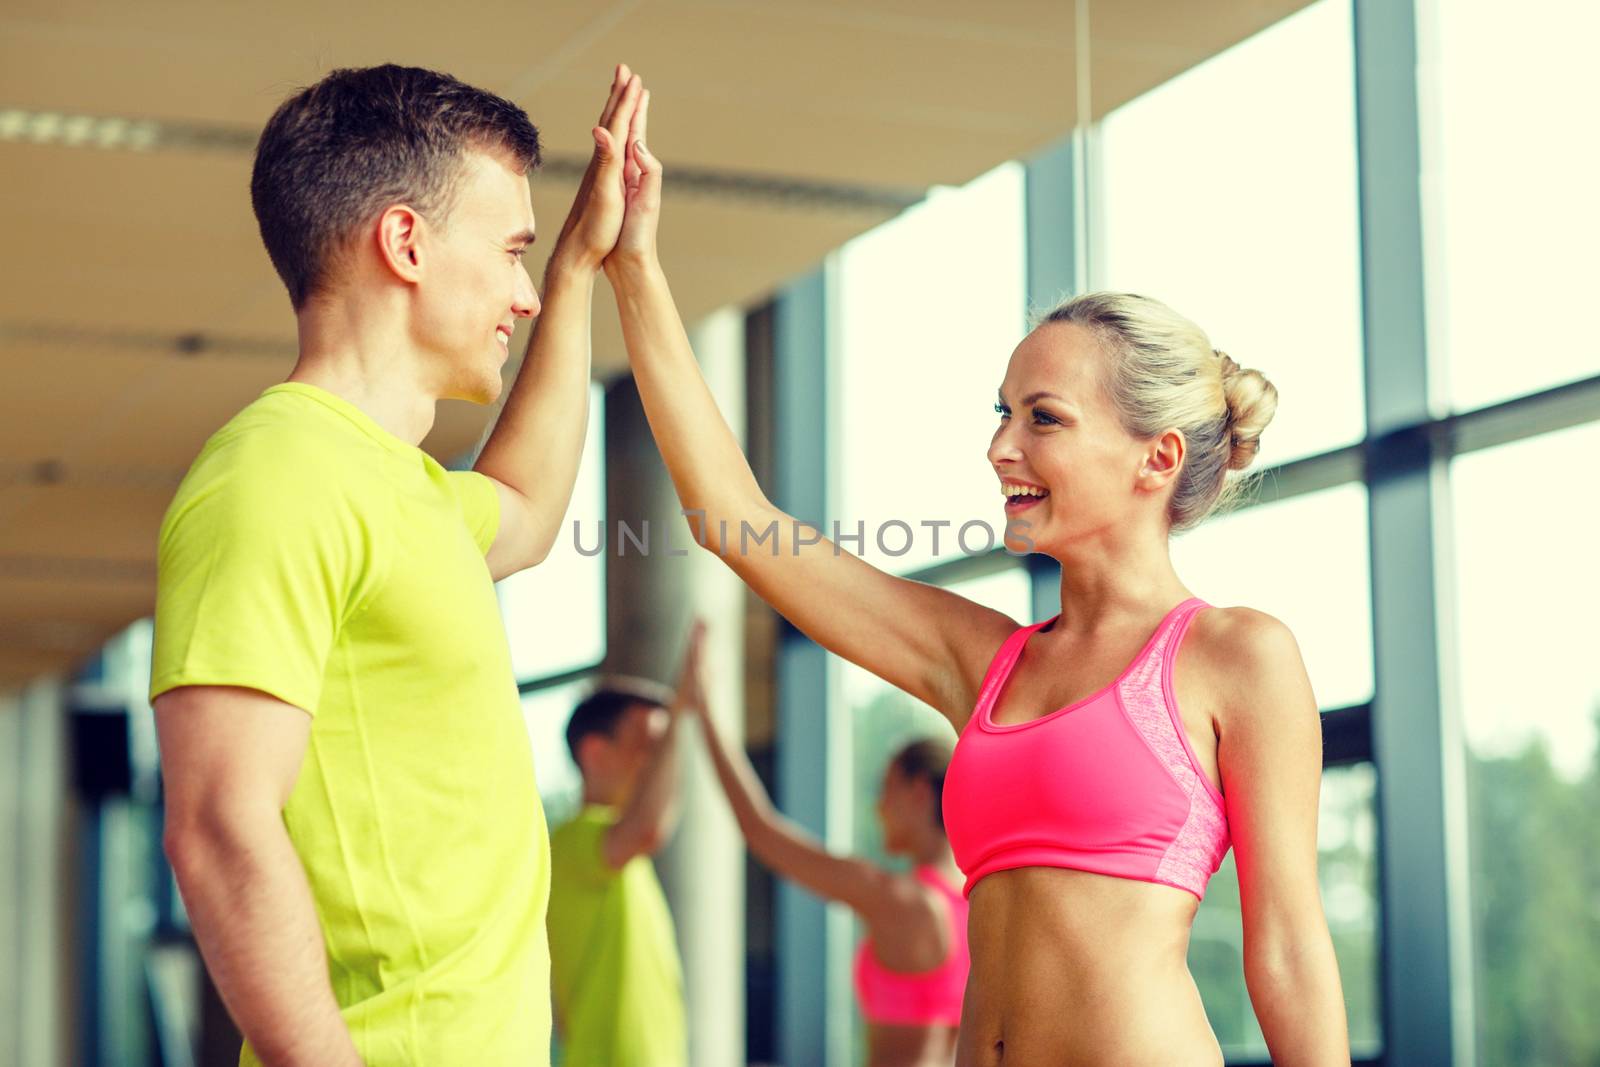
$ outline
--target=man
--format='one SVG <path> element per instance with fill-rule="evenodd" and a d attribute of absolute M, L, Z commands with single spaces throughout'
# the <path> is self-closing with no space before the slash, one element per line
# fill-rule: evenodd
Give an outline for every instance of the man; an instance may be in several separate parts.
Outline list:
<path fill-rule="evenodd" d="M 495 401 L 514 320 L 539 315 L 542 302 L 519 258 L 535 237 L 526 173 L 539 163 L 539 133 L 517 105 L 433 71 L 389 66 L 336 72 L 283 103 L 260 136 L 251 192 L 263 239 L 297 313 L 300 356 L 288 381 L 268 390 L 207 441 L 162 523 L 152 688 L 167 792 L 165 842 L 204 960 L 245 1041 L 242 1063 L 283 1066 L 536 1064 L 548 1057 L 548 957 L 542 922 L 549 886 L 547 835 L 492 581 L 544 559 L 570 498 L 587 418 L 589 307 L 595 273 L 615 242 L 631 172 L 621 157 L 643 86 L 619 67 L 594 137 L 596 150 L 545 273 L 544 308 L 512 395 L 473 472 L 448 472 L 418 448 L 441 398 Z"/>
<path fill-rule="evenodd" d="M 637 682 L 610 682 L 578 706 L 567 727 L 567 743 L 583 779 L 583 808 L 575 819 L 551 834 L 553 884 L 548 917 L 552 981 L 563 1067 L 683 1067 L 687 1056 L 681 966 L 670 913 L 650 859 L 669 839 L 677 819 L 677 734 L 683 713 L 703 700 L 700 674 L 703 627 L 697 623 L 692 631 L 675 693 Z"/>

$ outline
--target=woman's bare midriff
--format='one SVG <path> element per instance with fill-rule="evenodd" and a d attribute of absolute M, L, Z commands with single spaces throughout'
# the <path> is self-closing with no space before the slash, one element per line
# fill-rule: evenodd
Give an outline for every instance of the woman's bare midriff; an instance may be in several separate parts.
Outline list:
<path fill-rule="evenodd" d="M 867 1067 L 949 1067 L 953 1062 L 957 1031 L 954 1027 L 869 1024 Z"/>
<path fill-rule="evenodd" d="M 969 934 L 971 969 L 956 1060 L 957 1067 L 1083 1067 L 1111 1064 L 1121 1067 L 1220 1067 L 1224 1060 L 1186 963 L 1190 927 L 1198 902 L 1190 893 L 1172 887 L 1064 869 L 1026 868 L 994 873 L 981 880 L 970 895 Z"/>

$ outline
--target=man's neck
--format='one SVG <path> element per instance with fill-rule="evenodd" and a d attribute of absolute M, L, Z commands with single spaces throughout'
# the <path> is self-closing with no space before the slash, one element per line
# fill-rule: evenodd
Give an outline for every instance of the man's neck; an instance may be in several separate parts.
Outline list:
<path fill-rule="evenodd" d="M 312 385 L 348 401 L 396 438 L 416 446 L 431 430 L 435 418 L 437 397 L 425 381 L 420 361 L 393 314 L 381 315 L 345 303 L 309 304 L 299 315 L 299 358 L 288 380 Z"/>
<path fill-rule="evenodd" d="M 582 794 L 582 801 L 584 806 L 619 807 L 622 800 L 619 789 L 609 788 L 597 783 L 585 782 Z"/>

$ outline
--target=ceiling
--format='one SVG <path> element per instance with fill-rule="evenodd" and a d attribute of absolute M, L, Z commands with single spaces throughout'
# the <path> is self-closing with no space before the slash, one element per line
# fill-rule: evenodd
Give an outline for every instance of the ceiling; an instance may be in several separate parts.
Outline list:
<path fill-rule="evenodd" d="M 0 308 L 0 689 L 70 665 L 153 605 L 155 535 L 168 498 L 207 435 L 293 365 L 295 320 L 257 236 L 247 194 L 253 136 L 283 97 L 334 68 L 396 61 L 440 68 L 520 102 L 543 131 L 548 164 L 532 181 L 535 213 L 547 233 L 563 218 L 615 61 L 632 63 L 653 89 L 651 145 L 668 166 L 661 253 L 687 321 L 724 306 L 752 304 L 937 184 L 959 184 L 1008 159 L 1028 156 L 1067 134 L 1075 117 L 1074 5 L 1066 0 L 582 0 L 481 0 L 464 16 L 412 0 L 327 6 L 307 0 L 248 5 L 212 0 L 8 0 L 0 17 L 0 216 L 7 272 Z M 1300 8 L 1305 0 L 1094 0 L 1089 15 L 1092 114 L 1101 114 Z M 472 447 L 491 413 L 448 401 L 424 447 L 446 460 Z M 596 292 L 594 368 L 604 378 L 626 368 L 608 291 Z M 63 143 L 101 119 L 131 119 L 144 133 L 107 148 Z"/>

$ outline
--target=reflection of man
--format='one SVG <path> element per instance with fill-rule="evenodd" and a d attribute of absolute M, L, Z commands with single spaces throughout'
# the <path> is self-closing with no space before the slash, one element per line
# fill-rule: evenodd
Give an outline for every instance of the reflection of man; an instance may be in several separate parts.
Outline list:
<path fill-rule="evenodd" d="M 285 1067 L 541 1064 L 549 1047 L 547 951 L 542 922 L 549 881 L 546 831 L 492 580 L 540 562 L 557 534 L 574 482 L 587 419 L 589 302 L 594 279 L 620 228 L 626 171 L 619 153 L 643 89 L 620 68 L 595 137 L 597 151 L 547 269 L 543 312 L 509 403 L 473 472 L 448 472 L 419 448 L 441 399 L 496 400 L 514 322 L 540 313 L 541 300 L 520 260 L 535 227 L 526 173 L 539 157 L 538 133 L 517 105 L 430 70 L 390 66 L 338 71 L 284 103 L 263 130 L 251 190 L 263 238 L 296 310 L 300 352 L 289 381 L 269 389 L 210 438 L 179 489 L 162 526 L 152 686 L 166 789 L 165 843 L 206 965 L 246 1040 L 243 1061 Z"/>
<path fill-rule="evenodd" d="M 677 819 L 677 737 L 681 716 L 699 696 L 698 676 L 702 627 L 695 625 L 675 693 L 647 683 L 617 682 L 605 686 L 577 707 L 567 729 L 568 745 L 583 777 L 583 808 L 575 819 L 551 834 L 552 886 L 548 918 L 552 985 L 564 1067 L 682 1067 L 687 1056 L 681 968 L 671 916 L 649 857 L 667 843 Z"/>

